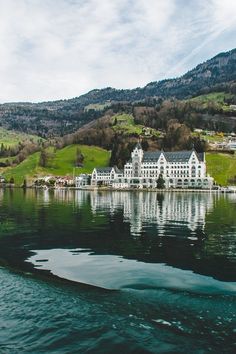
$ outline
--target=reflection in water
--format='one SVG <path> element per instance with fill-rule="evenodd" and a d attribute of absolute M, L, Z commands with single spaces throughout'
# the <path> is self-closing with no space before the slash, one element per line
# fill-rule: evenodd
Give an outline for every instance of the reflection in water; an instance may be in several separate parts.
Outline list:
<path fill-rule="evenodd" d="M 195 275 L 189 271 L 177 269 L 163 264 L 158 264 L 139 262 L 124 259 L 121 257 L 110 255 L 95 255 L 87 250 L 79 249 L 72 250 L 58 249 L 44 250 L 35 251 L 35 254 L 28 259 L 37 269 L 51 271 L 53 275 L 72 281 L 83 283 L 111 290 L 126 288 L 143 290 L 144 289 L 161 289 L 161 288 L 211 294 L 231 294 L 236 292 L 236 283 L 226 283 L 201 275 Z"/>
<path fill-rule="evenodd" d="M 7 191 L 3 194 L 0 212 L 1 222 L 1 245 L 0 255 L 10 263 L 20 264 L 30 257 L 32 250 L 57 249 L 89 249 L 96 254 L 121 256 L 125 259 L 131 259 L 149 263 L 160 263 L 214 277 L 222 280 L 235 281 L 235 244 L 236 214 L 235 201 L 232 196 L 221 196 L 208 193 L 173 193 L 169 192 L 163 193 L 141 191 L 137 192 L 118 191 L 108 192 L 104 191 L 98 192 L 63 190 L 26 190 L 24 194 L 20 191 Z M 89 262 L 94 259 L 90 253 Z M 12 260 L 11 254 L 17 255 Z M 12 236 L 4 239 L 4 236 Z"/>
<path fill-rule="evenodd" d="M 156 192 L 110 192 L 93 192 L 83 191 L 61 190 L 50 191 L 46 190 L 37 194 L 37 199 L 47 205 L 52 201 L 56 200 L 65 203 L 70 203 L 80 207 L 89 201 L 91 210 L 95 214 L 102 210 L 108 211 L 111 216 L 117 211 L 123 209 L 124 222 L 129 222 L 131 234 L 136 235 L 141 233 L 145 224 L 152 223 L 158 225 L 157 232 L 161 236 L 167 223 L 172 223 L 178 225 L 179 223 L 185 226 L 191 231 L 195 231 L 200 228 L 204 231 L 205 223 L 206 213 L 213 208 L 213 201 L 217 196 L 207 193 L 166 193 L 160 194 Z"/>
<path fill-rule="evenodd" d="M 75 291 L 67 285 L 53 285 L 49 282 L 39 281 L 36 277 L 21 276 L 0 268 L 0 309 L 0 352 L 9 353 L 91 352 L 102 353 L 120 352 L 129 353 L 233 353 L 235 349 L 234 343 L 235 325 L 236 251 L 235 247 L 236 221 L 236 201 L 234 196 L 220 196 L 208 193 L 167 193 L 159 194 L 155 192 L 95 192 L 58 190 L 35 191 L 7 190 L 0 192 L 0 260 L 2 265 L 8 265 L 27 272 L 58 276 L 62 278 L 110 289 L 120 289 L 113 292 L 77 286 Z"/>
<path fill-rule="evenodd" d="M 198 228 L 204 229 L 205 223 L 205 218 L 207 210 L 211 209 L 213 205 L 213 197 L 211 194 L 201 193 L 197 194 L 181 193 L 168 193 L 160 194 L 153 192 L 140 192 L 136 193 L 120 192 L 111 193 L 100 195 L 94 192 L 91 196 L 91 207 L 94 213 L 98 212 L 101 209 L 108 209 L 112 215 L 118 208 L 123 208 L 124 216 L 124 221 L 128 221 L 130 224 L 131 234 L 141 234 L 143 228 L 143 224 L 152 223 L 158 225 L 158 234 L 161 235 L 164 231 L 166 223 L 184 224 L 189 230 L 194 231 Z"/>

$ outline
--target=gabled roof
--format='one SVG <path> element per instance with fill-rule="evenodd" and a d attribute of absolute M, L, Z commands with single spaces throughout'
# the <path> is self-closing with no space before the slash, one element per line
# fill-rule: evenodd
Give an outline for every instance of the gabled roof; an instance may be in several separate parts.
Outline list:
<path fill-rule="evenodd" d="M 162 153 L 168 162 L 188 162 L 193 152 L 195 152 L 196 156 L 198 157 L 199 161 L 203 161 L 204 159 L 204 154 L 202 153 L 198 153 L 194 150 L 191 150 L 187 151 L 182 151 L 170 152 L 158 151 L 144 152 L 143 159 L 144 162 L 151 161 L 158 161 L 159 158 Z"/>
<path fill-rule="evenodd" d="M 166 152 L 164 153 L 166 157 L 167 161 L 172 162 L 188 162 L 193 152 L 194 152 L 199 160 L 199 161 L 203 161 L 204 159 L 204 154 L 202 153 L 198 153 L 194 150 L 189 150 L 187 151 L 182 151 L 170 152 Z"/>
<path fill-rule="evenodd" d="M 204 161 L 204 152 L 198 153 L 195 151 L 196 154 L 200 161 Z"/>
<path fill-rule="evenodd" d="M 162 151 L 151 151 L 147 152 L 144 152 L 143 159 L 144 163 L 146 161 L 157 161 L 162 153 Z"/>
<path fill-rule="evenodd" d="M 140 143 L 141 142 L 138 142 L 135 147 L 135 149 L 141 150 L 140 149 L 142 150 L 142 147 Z"/>
<path fill-rule="evenodd" d="M 119 170 L 117 166 L 114 166 L 114 169 L 116 173 L 122 173 L 122 171 L 120 169 Z"/>
<path fill-rule="evenodd" d="M 116 166 L 112 167 L 97 167 L 95 168 L 98 174 L 99 173 L 111 173 L 112 169 L 113 171 L 113 168 L 116 173 L 121 173 L 121 171 L 117 168 L 119 167 Z"/>
<path fill-rule="evenodd" d="M 98 173 L 110 173 L 113 167 L 97 167 L 95 168 Z"/>
<path fill-rule="evenodd" d="M 187 162 L 190 158 L 192 154 L 193 151 L 191 150 L 189 151 L 183 151 L 169 152 L 165 152 L 165 156 L 167 160 L 167 161 L 172 162 Z"/>

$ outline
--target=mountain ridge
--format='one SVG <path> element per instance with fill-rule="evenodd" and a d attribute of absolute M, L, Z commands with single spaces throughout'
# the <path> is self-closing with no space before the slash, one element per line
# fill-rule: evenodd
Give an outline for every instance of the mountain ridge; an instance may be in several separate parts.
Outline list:
<path fill-rule="evenodd" d="M 203 78 L 213 78 L 217 77 L 217 83 L 225 82 L 223 80 L 228 80 L 232 81 L 236 80 L 236 48 L 225 52 L 221 52 L 213 57 L 199 64 L 195 67 L 179 77 L 163 79 L 163 80 L 149 82 L 144 87 L 138 87 L 130 89 L 117 89 L 113 87 L 108 86 L 100 89 L 96 88 L 91 90 L 84 94 L 67 99 L 63 99 L 53 100 L 38 102 L 11 102 L 1 103 L 0 106 L 5 105 L 48 105 L 60 103 L 66 103 L 70 101 L 79 100 L 84 101 L 88 97 L 97 99 L 97 95 L 103 92 L 113 93 L 114 92 L 120 93 L 128 95 L 130 93 L 133 97 L 137 96 L 137 92 L 140 91 L 144 92 L 147 94 L 149 90 L 155 88 L 156 90 L 162 86 L 164 86 L 167 90 L 172 83 L 180 83 L 183 79 L 185 84 L 193 81 L 193 76 L 196 72 Z M 230 74 L 219 77 L 219 72 L 213 71 L 215 72 L 210 72 L 209 63 L 211 68 L 220 68 L 230 64 Z M 184 98 L 185 94 L 179 93 L 175 98 Z M 204 74 L 200 75 L 202 68 L 206 70 Z M 163 97 L 162 93 L 156 95 Z M 174 97 L 172 94 L 168 97 Z M 150 94 L 153 96 L 153 93 Z"/>
<path fill-rule="evenodd" d="M 83 95 L 66 100 L 60 100 L 43 102 L 37 103 L 25 102 L 6 103 L 0 104 L 0 125 L 7 129 L 13 129 L 27 132 L 33 134 L 40 132 L 42 137 L 48 137 L 58 135 L 63 135 L 74 131 L 89 122 L 102 116 L 102 112 L 92 109 L 86 111 L 86 107 L 92 104 L 103 104 L 107 102 L 113 104 L 125 102 L 132 103 L 143 102 L 149 99 L 175 99 L 182 100 L 198 95 L 215 91 L 233 90 L 236 95 L 236 48 L 227 52 L 223 52 L 200 64 L 180 77 L 159 81 L 149 82 L 146 86 L 133 89 L 117 89 L 109 87 L 101 89 L 94 89 Z"/>

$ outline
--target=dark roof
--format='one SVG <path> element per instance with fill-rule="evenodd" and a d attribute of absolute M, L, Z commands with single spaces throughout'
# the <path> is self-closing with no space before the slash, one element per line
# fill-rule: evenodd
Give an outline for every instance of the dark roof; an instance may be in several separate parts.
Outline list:
<path fill-rule="evenodd" d="M 154 161 L 158 160 L 162 152 L 160 151 L 150 151 L 148 152 L 144 152 L 143 159 L 143 161 Z"/>
<path fill-rule="evenodd" d="M 184 151 L 170 152 L 166 152 L 164 153 L 167 160 L 167 161 L 172 162 L 187 162 L 189 159 L 193 151 L 191 150 L 189 151 Z"/>
<path fill-rule="evenodd" d="M 204 161 L 204 153 L 202 152 L 200 153 L 196 153 L 200 161 Z"/>
<path fill-rule="evenodd" d="M 183 151 L 169 152 L 165 152 L 164 154 L 167 160 L 167 161 L 172 162 L 187 162 L 191 156 L 194 151 L 196 155 L 200 162 L 204 160 L 204 153 L 198 153 L 194 150 L 189 150 L 187 151 Z"/>
<path fill-rule="evenodd" d="M 96 171 L 99 173 L 106 172 L 106 173 L 110 173 L 113 167 L 96 167 Z"/>
<path fill-rule="evenodd" d="M 158 151 L 148 152 L 144 152 L 143 161 L 157 161 L 162 153 L 163 153 L 165 157 L 168 162 L 187 162 L 189 159 L 191 155 L 194 150 L 191 150 L 187 151 L 182 151 L 170 152 Z M 195 151 L 196 154 L 199 160 L 202 161 L 204 160 L 204 154 L 202 153 L 198 153 Z"/>
<path fill-rule="evenodd" d="M 114 166 L 114 169 L 116 173 L 122 173 L 122 171 L 120 169 L 119 170 L 117 166 Z"/>
<path fill-rule="evenodd" d="M 122 173 L 122 171 L 117 168 L 119 167 L 115 166 L 113 167 L 96 167 L 97 174 L 98 173 L 110 173 L 112 169 L 114 169 L 116 173 Z"/>
<path fill-rule="evenodd" d="M 139 149 L 140 150 L 141 149 L 142 151 L 142 147 L 140 143 L 141 142 L 138 142 L 135 147 L 135 149 Z"/>

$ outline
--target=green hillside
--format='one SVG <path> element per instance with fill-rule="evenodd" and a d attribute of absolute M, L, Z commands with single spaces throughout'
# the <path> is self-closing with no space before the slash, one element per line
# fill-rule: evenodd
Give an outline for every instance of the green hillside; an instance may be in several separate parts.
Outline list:
<path fill-rule="evenodd" d="M 145 136 L 145 132 L 152 136 L 159 136 L 160 132 L 157 130 L 153 128 L 146 127 L 145 125 L 135 123 L 134 118 L 132 114 L 122 113 L 121 113 L 114 115 L 112 118 L 112 127 L 116 133 L 121 133 L 128 136 L 134 134 L 136 134 L 140 136 Z"/>
<path fill-rule="evenodd" d="M 228 181 L 236 176 L 236 155 L 231 155 L 220 153 L 207 153 L 206 156 L 207 167 L 207 171 L 215 180 L 218 184 L 222 185 L 233 184 L 232 181 Z"/>
<path fill-rule="evenodd" d="M 195 97 L 190 99 L 189 101 L 195 102 L 202 105 L 203 107 L 207 108 L 212 104 L 216 105 L 217 106 L 225 111 L 229 111 L 230 109 L 229 104 L 227 104 L 227 100 L 229 100 L 233 98 L 233 95 L 229 93 L 223 92 L 214 92 L 212 93 L 206 94 Z"/>
<path fill-rule="evenodd" d="M 50 165 L 45 168 L 39 167 L 39 161 L 40 153 L 38 152 L 31 155 L 24 161 L 15 167 L 9 168 L 6 171 L 2 170 L 3 175 L 8 179 L 12 177 L 14 178 L 16 184 L 20 185 L 26 177 L 29 180 L 36 177 L 40 175 L 68 175 L 84 173 L 88 173 L 92 171 L 95 166 L 103 167 L 104 166 L 108 166 L 110 157 L 110 152 L 101 148 L 93 146 L 79 145 L 71 145 L 66 147 L 55 152 L 50 160 Z M 84 156 L 83 167 L 75 167 L 76 152 L 78 146 Z"/>
<path fill-rule="evenodd" d="M 108 166 L 110 157 L 110 152 L 99 147 L 82 145 L 70 145 L 53 153 L 49 163 L 49 166 L 45 168 L 39 166 L 39 161 L 40 153 L 38 152 L 31 155 L 25 160 L 17 166 L 13 167 L 0 169 L 0 174 L 2 174 L 8 179 L 14 176 L 15 183 L 18 185 L 22 184 L 25 177 L 28 180 L 44 175 L 71 175 L 74 173 L 77 175 L 81 173 L 90 173 L 95 166 L 103 167 Z M 232 184 L 233 183 L 228 181 L 236 176 L 236 155 L 231 155 L 220 153 L 209 153 L 206 154 L 207 172 L 214 178 L 216 182 L 222 185 Z M 84 157 L 83 167 L 75 167 L 76 150 L 79 147 Z M 49 152 L 53 152 L 51 148 Z"/>
<path fill-rule="evenodd" d="M 21 142 L 32 140 L 32 141 L 36 142 L 40 140 L 45 140 L 35 135 L 25 134 L 27 133 L 22 133 L 17 131 L 4 129 L 5 128 L 0 127 L 0 144 L 3 144 L 10 147 L 15 145 Z"/>

